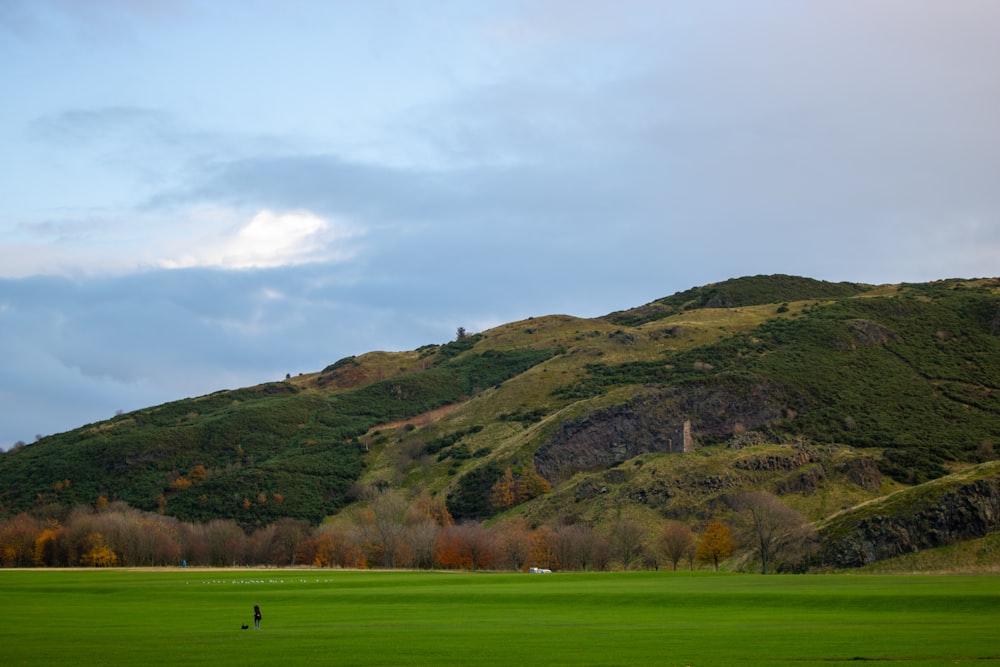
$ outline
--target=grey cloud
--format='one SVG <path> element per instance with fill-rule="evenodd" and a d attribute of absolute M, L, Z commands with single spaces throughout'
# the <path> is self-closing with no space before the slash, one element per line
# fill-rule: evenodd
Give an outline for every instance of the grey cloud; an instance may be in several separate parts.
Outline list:
<path fill-rule="evenodd" d="M 0 410 L 6 417 L 0 425 L 0 447 L 111 416 L 115 409 L 129 410 L 170 400 L 282 378 L 286 373 L 313 372 L 344 356 L 379 349 L 411 349 L 428 342 L 446 342 L 457 327 L 452 310 L 425 294 L 426 307 L 418 314 L 406 311 L 413 294 L 390 285 L 360 285 L 334 267 L 316 267 L 250 272 L 197 270 L 163 271 L 101 279 L 32 278 L 0 281 L 0 344 L 8 360 L 0 374 Z M 46 412 L 42 406 L 72 402 L 73 408 Z"/>

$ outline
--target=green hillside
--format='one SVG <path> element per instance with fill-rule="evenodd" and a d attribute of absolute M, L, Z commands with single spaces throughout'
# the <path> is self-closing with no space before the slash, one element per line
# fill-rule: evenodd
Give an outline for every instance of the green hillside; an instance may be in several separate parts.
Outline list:
<path fill-rule="evenodd" d="M 1000 438 L 1000 279 L 985 279 L 879 286 L 826 282 L 781 275 L 740 278 L 697 288 L 599 318 L 538 317 L 407 352 L 375 352 L 334 362 L 318 373 L 143 409 L 43 439 L 0 456 L 0 517 L 24 511 L 57 515 L 76 504 L 93 505 L 103 498 L 190 521 L 230 518 L 247 527 L 267 525 L 284 516 L 317 523 L 357 501 L 363 488 L 394 488 L 424 492 L 444 502 L 456 520 L 522 515 L 533 523 L 583 521 L 597 526 L 626 507 L 646 516 L 697 522 L 728 514 L 731 495 L 746 489 L 765 489 L 816 522 L 856 505 L 996 459 Z M 505 476 L 516 489 L 513 502 L 497 505 L 493 488 Z"/>
<path fill-rule="evenodd" d="M 502 381 L 552 356 L 546 349 L 472 350 L 476 336 L 449 344 L 427 348 L 419 355 L 399 355 L 400 364 L 390 369 L 377 368 L 376 375 L 395 375 L 346 390 L 319 391 L 316 387 L 337 385 L 337 377 L 350 375 L 364 360 L 345 359 L 306 381 L 276 383 L 179 401 L 118 416 L 110 420 L 46 438 L 0 457 L 0 502 L 6 514 L 41 505 L 93 504 L 99 498 L 124 501 L 137 508 L 160 511 L 189 521 L 231 517 L 246 525 L 263 525 L 285 516 L 316 522 L 346 505 L 348 491 L 365 466 L 365 452 L 359 438 L 376 424 L 410 417 L 456 402 Z"/>

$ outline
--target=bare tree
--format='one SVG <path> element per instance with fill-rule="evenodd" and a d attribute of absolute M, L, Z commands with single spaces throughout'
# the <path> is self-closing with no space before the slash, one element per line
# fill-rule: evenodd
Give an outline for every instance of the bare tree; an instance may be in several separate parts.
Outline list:
<path fill-rule="evenodd" d="M 274 542 L 272 546 L 272 562 L 279 565 L 296 565 L 296 555 L 300 545 L 311 536 L 311 528 L 308 522 L 304 520 L 285 517 L 277 520 L 274 524 Z"/>
<path fill-rule="evenodd" d="M 380 546 L 384 566 L 391 568 L 395 568 L 397 552 L 403 544 L 405 531 L 408 504 L 402 493 L 397 490 L 378 491 L 370 506 L 371 512 L 370 516 L 376 537 Z"/>
<path fill-rule="evenodd" d="M 776 497 L 766 492 L 755 491 L 743 493 L 736 498 L 735 507 L 738 511 L 739 529 L 743 543 L 749 546 L 761 561 L 761 574 L 766 574 L 782 558 L 786 563 L 800 559 L 808 546 L 814 539 L 815 531 L 798 512 L 786 506 Z"/>
<path fill-rule="evenodd" d="M 690 528 L 678 521 L 669 521 L 660 535 L 660 550 L 671 561 L 673 570 L 676 571 L 678 562 L 694 549 L 694 535 Z"/>
<path fill-rule="evenodd" d="M 593 555 L 597 540 L 597 536 L 593 528 L 583 523 L 560 524 L 553 529 L 551 544 L 556 561 L 560 570 L 585 570 L 589 568 L 594 560 Z"/>
<path fill-rule="evenodd" d="M 244 564 L 247 544 L 247 537 L 243 531 L 235 522 L 229 519 L 214 519 L 197 527 L 204 537 L 208 550 L 208 559 L 210 564 L 215 566 L 240 565 Z"/>
<path fill-rule="evenodd" d="M 644 531 L 641 525 L 631 517 L 619 515 L 611 525 L 608 534 L 608 542 L 612 558 L 621 563 L 622 569 L 627 571 L 634 562 L 640 558 L 644 550 Z"/>
<path fill-rule="evenodd" d="M 433 569 L 434 561 L 434 544 L 439 527 L 437 523 L 427 518 L 420 518 L 407 524 L 404 531 L 403 540 L 409 554 L 410 566 L 425 569 Z"/>

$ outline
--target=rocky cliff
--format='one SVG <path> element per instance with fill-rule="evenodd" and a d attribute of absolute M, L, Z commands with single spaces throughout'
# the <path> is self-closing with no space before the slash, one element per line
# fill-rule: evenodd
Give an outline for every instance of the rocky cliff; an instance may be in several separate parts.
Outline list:
<path fill-rule="evenodd" d="M 818 561 L 827 566 L 842 567 L 859 567 L 878 561 L 929 548 L 945 546 L 961 540 L 981 537 L 1000 528 L 1000 469 L 986 477 L 959 483 L 943 484 L 931 492 L 920 493 L 918 489 L 908 489 L 888 498 L 843 514 L 829 521 L 820 530 L 821 544 Z"/>
<path fill-rule="evenodd" d="M 693 382 L 679 388 L 646 393 L 622 404 L 594 412 L 583 418 L 564 423 L 540 445 L 533 458 L 537 471 L 552 483 L 564 480 L 576 472 L 603 469 L 643 454 L 657 452 L 664 453 L 692 451 L 702 439 L 711 442 L 722 441 L 749 430 L 763 427 L 781 417 L 789 399 L 781 388 L 769 382 L 728 378 L 724 381 Z"/>

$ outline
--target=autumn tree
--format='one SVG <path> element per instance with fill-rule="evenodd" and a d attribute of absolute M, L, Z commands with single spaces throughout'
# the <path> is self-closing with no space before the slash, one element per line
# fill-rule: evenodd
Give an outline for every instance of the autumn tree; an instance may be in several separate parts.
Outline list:
<path fill-rule="evenodd" d="M 135 509 L 122 502 L 111 502 L 87 519 L 92 531 L 102 534 L 108 548 L 115 552 L 122 566 L 146 566 L 161 565 L 178 562 L 180 550 L 178 542 L 177 520 L 172 518 Z"/>
<path fill-rule="evenodd" d="M 494 508 L 502 511 L 514 506 L 528 501 L 550 491 L 551 487 L 547 481 L 538 474 L 533 463 L 516 474 L 509 465 L 491 488 L 491 502 Z"/>
<path fill-rule="evenodd" d="M 494 484 L 491 491 L 491 501 L 494 508 L 502 511 L 514 506 L 517 502 L 517 498 L 514 475 L 510 466 L 507 466 L 502 475 Z"/>
<path fill-rule="evenodd" d="M 435 560 L 443 567 L 468 569 L 472 570 L 483 569 L 491 565 L 494 558 L 492 534 L 481 524 L 473 522 L 447 527 L 439 531 L 435 545 Z"/>
<path fill-rule="evenodd" d="M 692 531 L 684 524 L 678 521 L 669 521 L 663 529 L 660 536 L 659 546 L 662 553 L 670 560 L 673 570 L 676 571 L 678 562 L 694 548 L 694 536 Z"/>
<path fill-rule="evenodd" d="M 451 526 L 439 531 L 436 536 L 434 548 L 434 559 L 438 566 L 447 569 L 459 569 L 467 566 L 463 559 L 463 553 L 461 537 L 456 526 Z"/>
<path fill-rule="evenodd" d="M 729 527 L 719 521 L 713 521 L 707 525 L 697 547 L 696 558 L 701 562 L 712 562 L 717 572 L 719 568 L 719 561 L 724 560 L 730 556 L 735 548 L 735 544 Z"/>
<path fill-rule="evenodd" d="M 536 567 L 548 568 L 553 569 L 558 568 L 558 562 L 555 553 L 554 545 L 555 537 L 553 529 L 548 526 L 543 524 L 533 530 L 531 536 L 531 547 L 529 552 L 528 563 Z"/>
<path fill-rule="evenodd" d="M 316 542 L 313 558 L 313 565 L 328 567 L 334 566 L 360 568 L 365 566 L 362 550 L 358 547 L 358 530 L 349 517 L 340 515 L 318 527 L 312 539 Z"/>
<path fill-rule="evenodd" d="M 551 491 L 551 484 L 537 472 L 533 462 L 530 462 L 527 467 L 523 470 L 518 481 L 518 502 L 521 503 L 528 501 Z"/>
<path fill-rule="evenodd" d="M 439 526 L 444 526 L 453 525 L 455 522 L 443 499 L 433 497 L 425 488 L 416 494 L 410 505 L 412 510 L 420 516 L 425 517 L 431 520 Z"/>
<path fill-rule="evenodd" d="M 88 538 L 85 550 L 82 555 L 80 560 L 81 564 L 96 567 L 109 567 L 116 566 L 120 563 L 117 554 L 106 544 L 103 536 L 99 533 L 92 533 Z"/>
<path fill-rule="evenodd" d="M 0 525 L 0 563 L 5 567 L 28 567 L 32 565 L 35 545 L 36 541 L 46 527 L 43 522 L 26 513 L 22 513 L 17 515 Z"/>
<path fill-rule="evenodd" d="M 814 539 L 815 531 L 797 511 L 784 505 L 777 497 L 763 491 L 753 491 L 741 494 L 736 498 L 735 507 L 738 511 L 737 520 L 742 542 L 751 548 L 760 561 L 762 574 L 766 574 L 778 561 L 793 562 L 800 559 Z"/>
<path fill-rule="evenodd" d="M 471 522 L 459 527 L 464 535 L 472 570 L 484 569 L 492 566 L 495 558 L 494 550 L 495 546 L 493 533 L 481 523 Z"/>
<path fill-rule="evenodd" d="M 371 499 L 368 505 L 352 513 L 353 520 L 363 541 L 362 547 L 366 552 L 369 564 L 379 564 L 391 568 L 396 567 L 396 560 L 400 550 L 406 547 L 405 536 L 408 519 L 412 514 L 406 498 L 400 490 L 372 488 L 368 492 Z"/>
<path fill-rule="evenodd" d="M 523 517 L 516 516 L 501 520 L 496 526 L 495 530 L 496 542 L 496 553 L 499 564 L 502 568 L 518 571 L 522 570 L 526 565 L 531 549 L 531 530 Z"/>
<path fill-rule="evenodd" d="M 345 556 L 348 550 L 348 542 L 345 530 L 338 528 L 323 531 L 308 540 L 308 548 L 303 550 L 303 554 L 311 556 L 311 564 L 315 567 L 332 567 L 336 565 L 343 566 L 346 560 Z"/>
<path fill-rule="evenodd" d="M 48 528 L 44 529 L 40 535 L 36 538 L 32 555 L 32 561 L 35 566 L 55 567 L 68 564 L 64 546 L 65 538 L 65 530 L 56 523 Z"/>

